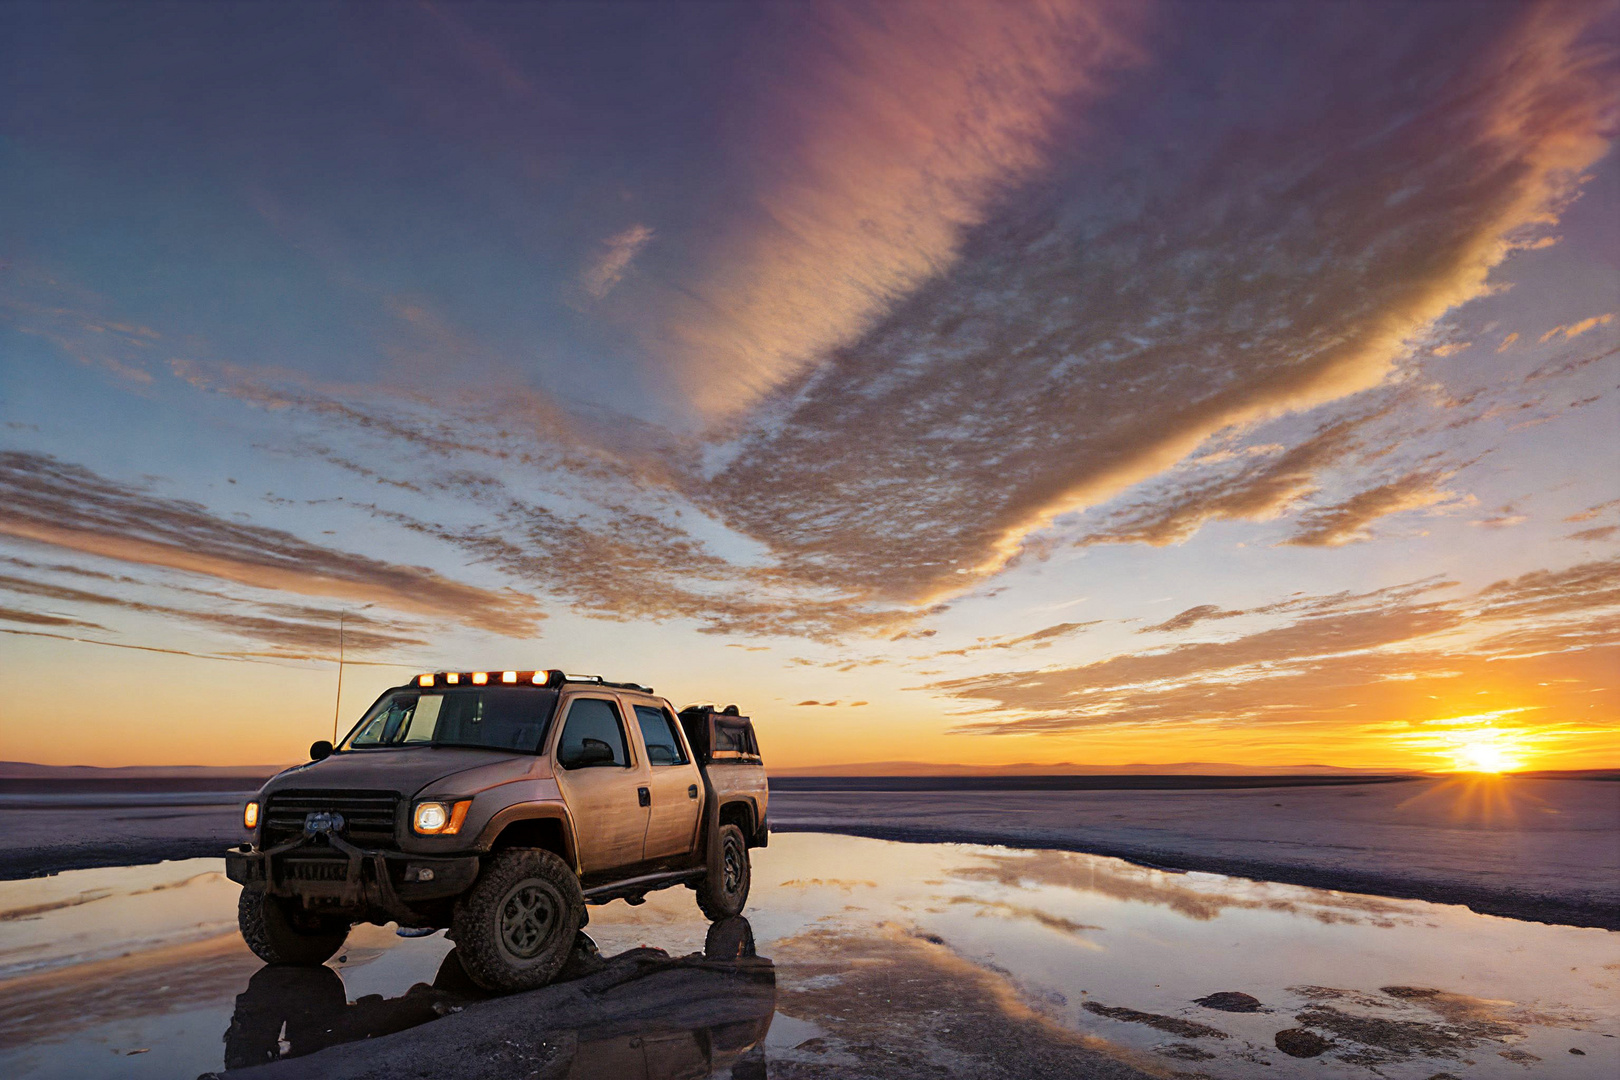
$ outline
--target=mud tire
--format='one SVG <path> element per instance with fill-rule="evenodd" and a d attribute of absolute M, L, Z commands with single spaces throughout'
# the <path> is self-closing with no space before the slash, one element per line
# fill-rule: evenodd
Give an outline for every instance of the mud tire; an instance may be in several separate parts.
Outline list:
<path fill-rule="evenodd" d="M 267 964 L 288 964 L 309 967 L 321 965 L 342 947 L 350 930 L 349 922 L 314 916 L 290 916 L 281 900 L 266 893 L 263 884 L 255 883 L 243 887 L 238 902 L 238 919 L 241 935 L 252 952 Z"/>
<path fill-rule="evenodd" d="M 517 992 L 550 984 L 568 959 L 585 918 L 584 899 L 577 876 L 559 856 L 541 849 L 510 848 L 497 853 L 484 867 L 473 887 L 456 904 L 450 931 L 467 974 L 479 987 L 496 992 Z"/>
<path fill-rule="evenodd" d="M 732 823 L 721 826 L 718 832 L 719 857 L 717 867 L 706 874 L 696 890 L 698 904 L 704 915 L 712 922 L 718 922 L 741 914 L 746 904 L 751 881 L 751 866 L 746 840 L 740 828 Z"/>

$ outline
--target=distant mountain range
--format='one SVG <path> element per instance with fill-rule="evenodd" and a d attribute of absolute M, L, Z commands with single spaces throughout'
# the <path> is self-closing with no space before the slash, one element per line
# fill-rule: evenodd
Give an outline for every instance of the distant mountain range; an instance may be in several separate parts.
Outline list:
<path fill-rule="evenodd" d="M 1312 764 L 1285 766 L 1249 766 L 1217 762 L 1194 762 L 1100 766 L 1069 763 L 1023 763 L 993 766 L 979 766 L 902 761 L 891 761 L 797 767 L 769 767 L 771 775 L 781 777 L 884 777 L 917 776 L 965 777 L 1091 775 L 1207 775 L 1212 776 L 1343 775 L 1388 774 L 1414 771 L 1394 769 L 1358 769 Z M 59 766 L 0 761 L 0 779 L 123 780 L 166 778 L 219 779 L 272 776 L 288 765 L 195 766 Z"/>
<path fill-rule="evenodd" d="M 288 765 L 194 766 L 179 765 L 107 767 L 89 766 L 57 766 L 20 762 L 0 761 L 0 779 L 129 780 L 161 778 L 194 778 L 198 779 L 259 777 L 266 778 L 284 769 Z"/>
<path fill-rule="evenodd" d="M 891 761 L 793 767 L 767 767 L 773 779 L 944 777 L 965 778 L 1085 776 L 1258 776 L 1337 777 L 1423 775 L 1422 770 L 1348 768 L 1315 764 L 1256 766 L 1220 762 L 1140 763 L 1112 766 L 1085 765 L 1072 763 L 1021 763 L 993 766 L 976 766 L 905 761 Z M 0 761 L 0 785 L 9 790 L 43 782 L 52 787 L 70 782 L 88 784 L 90 788 L 144 786 L 141 782 L 160 781 L 189 790 L 249 790 L 288 765 L 188 766 L 59 766 Z M 1518 774 L 1526 778 L 1605 779 L 1620 778 L 1620 769 L 1535 771 Z"/>

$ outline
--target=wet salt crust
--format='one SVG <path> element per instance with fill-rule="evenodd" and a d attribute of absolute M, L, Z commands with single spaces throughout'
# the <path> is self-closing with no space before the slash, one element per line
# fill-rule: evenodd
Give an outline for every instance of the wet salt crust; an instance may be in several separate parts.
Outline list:
<path fill-rule="evenodd" d="M 1097 856 L 964 845 L 913 845 L 817 834 L 784 834 L 758 853 L 748 916 L 760 958 L 746 977 L 675 965 L 643 952 L 618 960 L 612 990 L 590 990 L 585 981 L 490 1003 L 458 991 L 443 975 L 454 959 L 443 935 L 404 941 L 381 927 L 359 927 L 331 968 L 299 975 L 279 991 L 234 933 L 234 889 L 213 859 L 75 872 L 0 885 L 0 1075 L 20 1077 L 195 1076 L 225 1069 L 228 1046 L 252 1052 L 231 1063 L 268 1062 L 265 1075 L 364 1076 L 394 1060 L 448 1075 L 614 1075 L 633 1041 L 645 1074 L 795 1077 L 1257 1075 L 1329 1077 L 1613 1077 L 1620 1069 L 1620 933 L 1479 916 L 1463 908 L 1152 869 Z M 703 953 L 708 929 L 686 889 L 652 895 L 645 906 L 593 908 L 589 934 L 608 957 L 647 945 L 675 956 Z M 315 1040 L 296 1001 L 324 1001 Z M 693 993 L 734 1011 L 692 1015 Z M 367 1040 L 324 1050 L 335 1039 Z"/>

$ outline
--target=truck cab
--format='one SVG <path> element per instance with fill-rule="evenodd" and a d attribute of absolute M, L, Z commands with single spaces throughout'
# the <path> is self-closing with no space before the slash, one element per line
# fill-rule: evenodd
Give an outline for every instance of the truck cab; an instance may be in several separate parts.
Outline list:
<path fill-rule="evenodd" d="M 227 876 L 243 885 L 238 920 L 248 945 L 266 962 L 320 964 L 338 950 L 354 922 L 397 922 L 402 928 L 449 929 L 471 977 L 490 990 L 515 990 L 544 985 L 561 966 L 587 916 L 584 905 L 623 899 L 636 905 L 652 890 L 685 884 L 711 920 L 737 915 L 747 901 L 751 849 L 768 843 L 768 789 L 752 723 L 734 707 L 693 706 L 678 713 L 648 686 L 540 671 L 430 672 L 383 693 L 337 746 L 318 741 L 311 749 L 311 761 L 272 777 L 243 809 L 251 841 L 227 853 Z"/>

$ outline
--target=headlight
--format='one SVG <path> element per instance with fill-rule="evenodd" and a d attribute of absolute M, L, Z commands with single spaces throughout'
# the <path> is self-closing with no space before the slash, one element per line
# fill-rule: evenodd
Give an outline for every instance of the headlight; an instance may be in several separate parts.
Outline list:
<path fill-rule="evenodd" d="M 243 817 L 243 822 L 244 828 L 251 830 L 256 828 L 258 823 L 260 806 L 257 801 L 250 801 L 244 806 Z"/>
<path fill-rule="evenodd" d="M 450 805 L 436 801 L 421 802 L 416 805 L 413 817 L 413 828 L 418 834 L 433 835 L 453 835 L 459 832 L 472 800 L 463 800 Z"/>
<path fill-rule="evenodd" d="M 417 805 L 414 817 L 414 828 L 418 833 L 435 834 L 442 832 L 449 822 L 449 812 L 445 804 L 437 802 L 424 802 Z"/>

